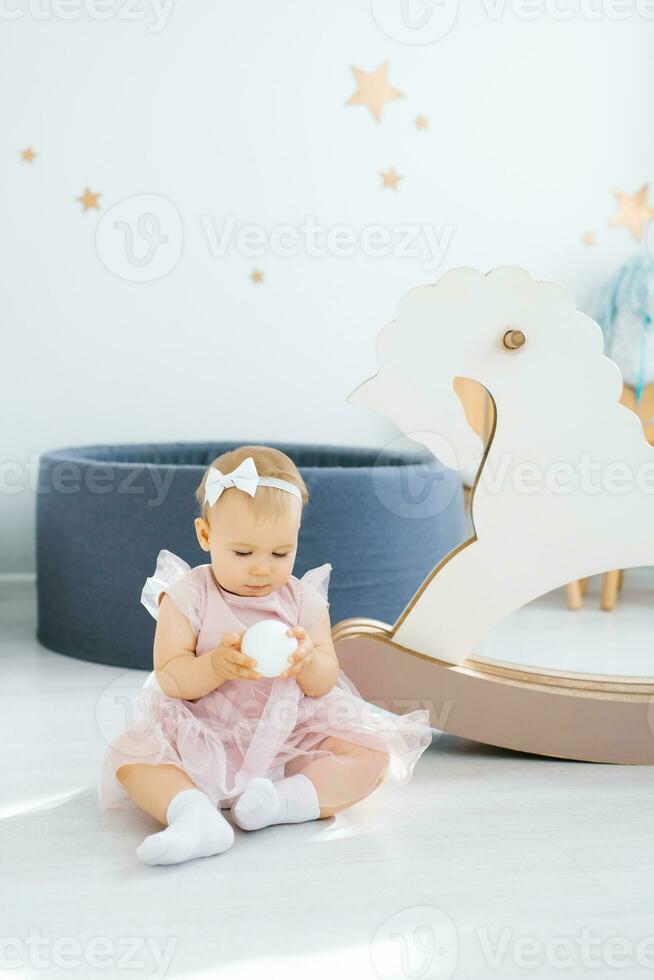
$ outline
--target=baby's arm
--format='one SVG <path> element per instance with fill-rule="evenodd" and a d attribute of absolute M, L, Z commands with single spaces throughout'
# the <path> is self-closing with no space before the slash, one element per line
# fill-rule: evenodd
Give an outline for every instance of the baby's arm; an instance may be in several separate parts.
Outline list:
<path fill-rule="evenodd" d="M 310 630 L 306 631 L 313 644 L 314 652 L 310 663 L 299 671 L 296 677 L 297 682 L 307 696 L 320 697 L 328 693 L 335 685 L 340 671 L 340 667 L 333 643 L 329 612 L 326 608 L 322 617 Z"/>
<path fill-rule="evenodd" d="M 180 611 L 172 600 L 164 593 L 160 603 L 154 642 L 154 665 L 156 678 L 162 691 L 168 696 L 189 700 L 196 700 L 218 688 L 227 680 L 236 677 L 255 679 L 260 676 L 248 666 L 252 660 L 240 652 L 240 638 L 236 633 L 224 635 L 219 645 L 201 656 L 195 654 L 197 641 L 188 620 Z"/>

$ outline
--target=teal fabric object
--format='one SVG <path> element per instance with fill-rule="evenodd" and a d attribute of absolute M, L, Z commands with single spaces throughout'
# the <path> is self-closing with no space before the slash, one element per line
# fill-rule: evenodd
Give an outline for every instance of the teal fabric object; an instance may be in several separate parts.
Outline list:
<path fill-rule="evenodd" d="M 616 362 L 622 373 L 624 382 L 635 389 L 638 402 L 645 386 L 654 381 L 654 332 L 651 327 L 654 314 L 654 261 L 648 253 L 637 253 L 623 265 L 615 275 L 594 296 L 589 313 L 598 322 L 604 333 L 606 355 Z"/>

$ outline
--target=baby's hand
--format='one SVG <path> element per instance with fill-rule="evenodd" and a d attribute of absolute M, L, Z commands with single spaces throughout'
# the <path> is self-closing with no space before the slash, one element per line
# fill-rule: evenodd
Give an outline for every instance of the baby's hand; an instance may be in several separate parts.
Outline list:
<path fill-rule="evenodd" d="M 298 648 L 288 657 L 292 665 L 279 676 L 284 678 L 297 676 L 303 669 L 311 663 L 315 651 L 315 647 L 310 637 L 302 627 L 295 627 L 287 629 L 287 635 L 294 636 L 298 639 Z"/>
<path fill-rule="evenodd" d="M 240 651 L 240 646 L 245 630 L 239 634 L 231 632 L 224 635 L 219 645 L 211 651 L 212 665 L 215 673 L 224 680 L 241 679 L 259 680 L 262 675 L 255 670 L 256 661 Z"/>

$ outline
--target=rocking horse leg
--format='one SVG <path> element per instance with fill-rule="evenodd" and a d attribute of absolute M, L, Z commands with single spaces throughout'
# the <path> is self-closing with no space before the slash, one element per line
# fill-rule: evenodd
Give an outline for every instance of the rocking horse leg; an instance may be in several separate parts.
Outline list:
<path fill-rule="evenodd" d="M 582 588 L 579 580 L 574 581 L 566 584 L 565 589 L 568 609 L 579 609 L 582 605 Z"/>
<path fill-rule="evenodd" d="M 581 592 L 582 596 L 586 595 L 588 591 L 590 581 L 590 577 L 585 577 L 580 580 Z"/>
<path fill-rule="evenodd" d="M 613 609 L 617 595 L 619 578 L 620 573 L 618 569 L 604 573 L 601 603 L 601 608 L 608 611 Z"/>

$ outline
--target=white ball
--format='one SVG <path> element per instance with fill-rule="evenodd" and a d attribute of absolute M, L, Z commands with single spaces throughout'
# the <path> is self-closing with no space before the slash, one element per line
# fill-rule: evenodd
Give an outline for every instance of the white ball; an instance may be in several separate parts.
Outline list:
<path fill-rule="evenodd" d="M 296 637 L 286 635 L 289 625 L 277 620 L 263 619 L 246 630 L 240 646 L 242 652 L 256 660 L 255 668 L 262 676 L 269 677 L 277 676 L 290 666 L 288 658 L 299 645 Z"/>

